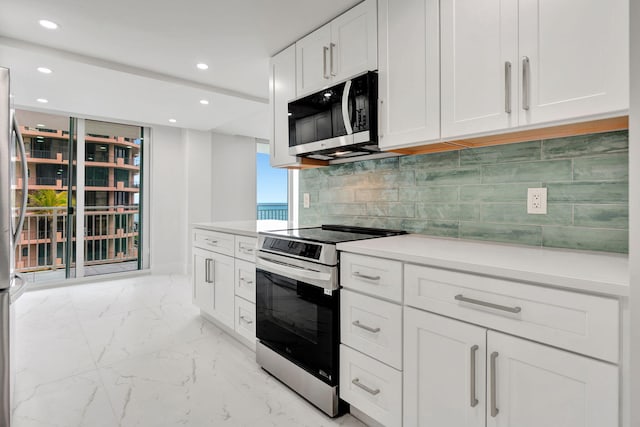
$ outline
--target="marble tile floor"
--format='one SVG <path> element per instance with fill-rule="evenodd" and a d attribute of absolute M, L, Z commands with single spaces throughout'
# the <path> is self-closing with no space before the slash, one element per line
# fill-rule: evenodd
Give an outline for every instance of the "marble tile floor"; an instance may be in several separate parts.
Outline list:
<path fill-rule="evenodd" d="M 254 353 L 199 316 L 199 311 L 192 305 L 189 278 L 184 276 L 144 276 L 133 278 L 28 292 L 16 303 L 16 389 L 14 401 L 14 427 L 29 427 L 198 426 L 364 426 L 349 414 L 337 419 L 330 419 L 258 367 Z"/>

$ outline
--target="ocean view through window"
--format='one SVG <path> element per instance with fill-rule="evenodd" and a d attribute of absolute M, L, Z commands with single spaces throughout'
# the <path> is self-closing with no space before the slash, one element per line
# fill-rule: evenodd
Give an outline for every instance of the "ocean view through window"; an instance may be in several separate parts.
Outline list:
<path fill-rule="evenodd" d="M 259 220 L 288 220 L 289 213 L 288 206 L 288 171 L 285 169 L 271 168 L 269 160 L 269 145 L 259 143 L 256 156 L 257 200 L 257 211 L 256 218 Z"/>

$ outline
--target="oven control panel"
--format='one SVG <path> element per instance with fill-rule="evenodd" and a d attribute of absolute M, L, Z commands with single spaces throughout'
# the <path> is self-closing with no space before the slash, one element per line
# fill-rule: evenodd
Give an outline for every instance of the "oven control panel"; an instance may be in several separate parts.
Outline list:
<path fill-rule="evenodd" d="M 261 249 L 296 256 L 313 260 L 319 260 L 322 249 L 322 244 L 317 244 L 305 242 L 284 239 L 271 237 L 265 237 Z"/>

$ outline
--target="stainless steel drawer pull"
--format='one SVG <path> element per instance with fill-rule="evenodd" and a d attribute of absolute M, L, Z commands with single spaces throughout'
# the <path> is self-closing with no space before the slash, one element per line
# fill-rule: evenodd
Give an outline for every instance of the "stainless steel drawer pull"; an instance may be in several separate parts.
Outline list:
<path fill-rule="evenodd" d="M 478 405 L 478 400 L 476 397 L 476 354 L 479 347 L 478 345 L 473 345 L 470 350 L 470 406 L 474 407 Z"/>
<path fill-rule="evenodd" d="M 511 105 L 511 83 L 512 77 L 511 79 L 512 66 L 511 62 L 507 61 L 505 63 L 505 71 L 504 69 L 505 77 L 505 111 L 508 115 L 512 112 Z"/>
<path fill-rule="evenodd" d="M 210 238 L 206 238 L 204 239 L 208 244 L 213 245 L 217 245 L 218 241 L 219 240 L 208 239 Z"/>
<path fill-rule="evenodd" d="M 496 360 L 499 355 L 499 352 L 493 352 L 490 357 L 490 394 L 491 404 L 490 411 L 491 417 L 496 417 L 499 411 L 497 407 L 496 386 Z"/>
<path fill-rule="evenodd" d="M 524 56 L 522 60 L 522 86 L 523 84 L 522 91 L 523 89 L 522 97 L 523 103 L 522 108 L 525 110 L 529 110 L 530 106 L 530 84 L 531 86 L 530 77 L 530 61 L 528 57 Z"/>
<path fill-rule="evenodd" d="M 248 247 L 243 245 L 239 245 L 239 247 L 240 251 L 251 254 L 253 254 L 254 250 L 254 248 L 252 247 Z"/>
<path fill-rule="evenodd" d="M 363 384 L 359 381 L 359 378 L 352 379 L 352 383 L 356 386 L 362 389 L 372 395 L 376 395 L 380 393 L 380 389 L 372 389 L 369 387 Z"/>
<path fill-rule="evenodd" d="M 242 277 L 239 280 L 242 282 L 246 283 L 248 285 L 252 285 L 254 282 L 251 280 L 247 280 L 246 278 Z"/>
<path fill-rule="evenodd" d="M 356 277 L 374 281 L 376 281 L 380 280 L 381 277 L 379 276 L 371 276 L 363 274 L 362 274 L 359 272 L 353 272 L 352 275 Z"/>
<path fill-rule="evenodd" d="M 356 321 L 352 322 L 353 325 L 360 328 L 372 333 L 376 333 L 380 332 L 381 329 L 379 327 L 373 328 L 369 326 L 361 324 L 357 319 Z"/>
<path fill-rule="evenodd" d="M 327 54 L 329 50 L 329 48 L 325 46 L 323 46 L 323 78 L 326 79 L 330 79 L 330 77 L 327 73 Z"/>
<path fill-rule="evenodd" d="M 522 308 L 518 306 L 514 307 L 505 306 L 475 299 L 471 298 L 465 297 L 461 294 L 457 294 L 454 298 L 459 301 L 482 306 L 511 313 L 520 313 L 522 310 Z"/>
<path fill-rule="evenodd" d="M 249 319 L 244 316 L 240 316 L 240 320 L 244 321 L 247 325 L 248 323 L 249 325 L 253 323 L 253 320 Z"/>
<path fill-rule="evenodd" d="M 330 51 L 330 72 L 331 76 L 336 76 L 336 74 L 334 70 L 334 49 L 336 45 L 334 43 L 330 43 L 329 49 Z"/>
<path fill-rule="evenodd" d="M 213 261 L 215 261 L 211 258 L 207 258 L 205 261 L 205 282 L 210 284 L 214 283 L 212 277 L 212 271 Z"/>

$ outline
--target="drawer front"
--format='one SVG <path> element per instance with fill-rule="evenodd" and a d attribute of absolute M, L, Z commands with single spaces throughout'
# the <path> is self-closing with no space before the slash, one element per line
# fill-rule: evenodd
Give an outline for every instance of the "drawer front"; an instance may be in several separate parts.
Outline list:
<path fill-rule="evenodd" d="M 235 331 L 250 342 L 255 345 L 255 325 L 256 313 L 255 304 L 236 296 L 235 299 Z"/>
<path fill-rule="evenodd" d="M 340 345 L 340 397 L 360 410 L 378 422 L 386 426 L 400 426 L 402 413 L 402 376 L 401 372 L 344 345 Z"/>
<path fill-rule="evenodd" d="M 619 300 L 487 277 L 422 266 L 405 265 L 405 304 L 530 339 L 616 363 L 619 359 Z"/>
<path fill-rule="evenodd" d="M 253 263 L 237 259 L 235 261 L 235 294 L 255 304 L 256 292 L 255 284 L 256 282 L 256 272 L 254 263 Z"/>
<path fill-rule="evenodd" d="M 255 262 L 255 257 L 257 242 L 257 238 L 244 236 L 235 236 L 235 257 L 241 259 L 251 262 Z"/>
<path fill-rule="evenodd" d="M 400 305 L 363 295 L 343 289 L 341 293 L 341 342 L 397 369 L 402 370 L 402 309 Z"/>
<path fill-rule="evenodd" d="M 225 255 L 234 256 L 234 236 L 230 234 L 216 232 L 208 230 L 198 229 L 193 229 L 193 244 L 194 246 L 209 250 Z"/>
<path fill-rule="evenodd" d="M 341 267 L 341 285 L 347 288 L 357 290 L 367 294 L 398 302 L 402 302 L 402 262 L 348 253 L 341 253 L 340 257 Z"/>

